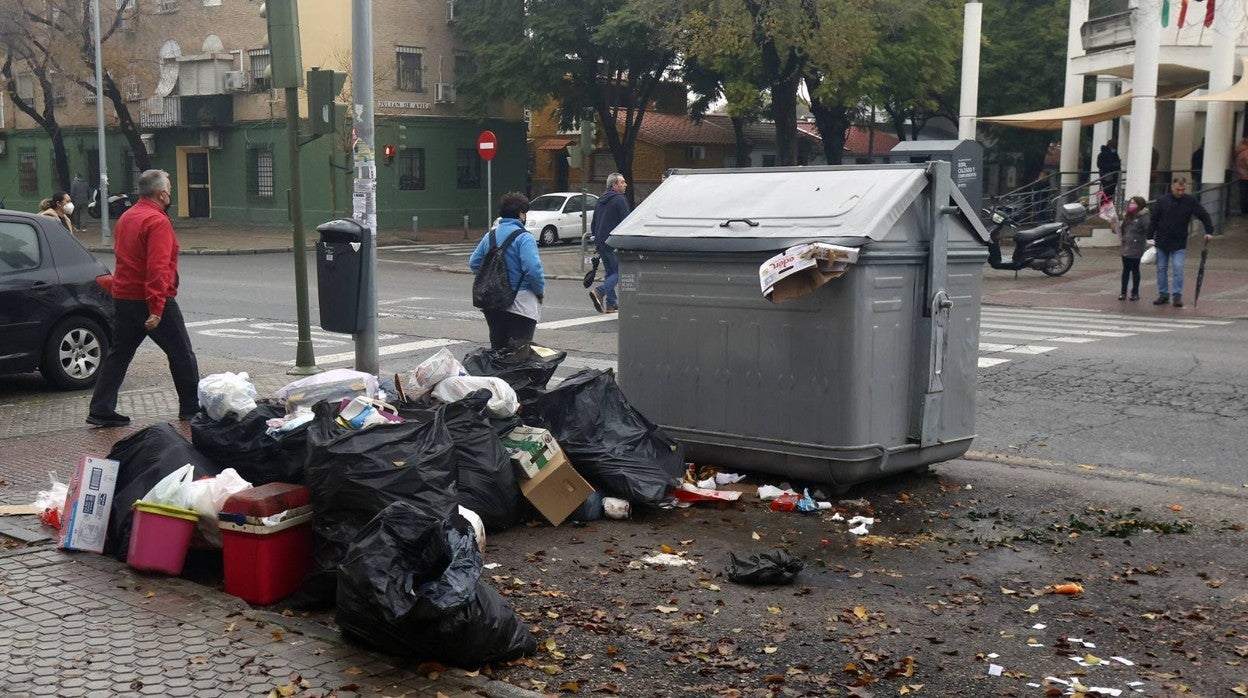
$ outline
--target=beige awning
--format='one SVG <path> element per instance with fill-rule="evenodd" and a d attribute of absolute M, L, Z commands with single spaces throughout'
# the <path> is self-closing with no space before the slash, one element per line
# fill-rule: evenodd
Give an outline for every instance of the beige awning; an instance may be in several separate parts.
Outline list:
<path fill-rule="evenodd" d="M 1239 81 L 1224 90 L 1199 96 L 1189 96 L 1179 98 L 1186 101 L 1221 102 L 1248 102 L 1248 57 L 1242 58 L 1244 70 Z"/>
<path fill-rule="evenodd" d="M 1063 122 L 1075 120 L 1079 121 L 1081 126 L 1087 126 L 1127 115 L 1131 112 L 1132 90 L 1117 96 L 1071 106 L 995 117 L 981 117 L 977 121 L 1033 130 L 1061 130 Z M 1161 88 L 1159 98 L 1172 98 L 1189 93 L 1198 86 L 1186 86 L 1178 88 Z"/>

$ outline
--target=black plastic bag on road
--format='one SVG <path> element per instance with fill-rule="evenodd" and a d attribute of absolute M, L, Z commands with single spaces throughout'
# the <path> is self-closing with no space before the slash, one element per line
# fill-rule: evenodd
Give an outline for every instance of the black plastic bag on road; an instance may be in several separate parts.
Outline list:
<path fill-rule="evenodd" d="M 518 523 L 524 505 L 512 464 L 492 419 L 488 417 L 487 408 L 490 391 L 479 390 L 456 402 L 435 406 L 414 402 L 397 406 L 400 417 L 420 422 L 431 422 L 440 412 L 455 445 L 456 463 L 456 478 L 459 504 L 479 515 L 488 532 L 502 531 Z M 508 423 L 516 418 L 506 418 Z"/>
<path fill-rule="evenodd" d="M 683 449 L 680 445 L 628 403 L 611 370 L 586 369 L 566 379 L 557 387 L 540 395 L 523 417 L 527 423 L 549 429 L 579 473 L 597 490 L 606 496 L 624 499 L 636 505 L 657 506 L 670 499 L 670 490 L 679 484 L 685 469 Z"/>
<path fill-rule="evenodd" d="M 201 410 L 191 421 L 192 442 L 197 449 L 223 466 L 232 467 L 246 480 L 257 486 L 274 482 L 302 484 L 304 480 L 304 464 L 307 447 L 307 424 L 287 432 L 269 435 L 267 423 L 269 419 L 285 416 L 285 407 L 273 401 L 258 401 L 257 407 L 241 418 L 231 413 L 220 420 L 214 420 Z"/>
<path fill-rule="evenodd" d="M 165 477 L 187 464 L 194 465 L 194 479 L 218 475 L 223 468 L 206 455 L 200 452 L 170 424 L 162 423 L 141 430 L 115 443 L 107 457 L 120 462 L 106 538 L 105 552 L 124 562 L 127 557 L 133 518 L 132 506 Z"/>
<path fill-rule="evenodd" d="M 403 502 L 440 521 L 457 512 L 456 459 L 453 441 L 440 412 L 428 423 L 407 422 L 379 425 L 360 430 L 347 429 L 336 424 L 337 406 L 322 401 L 313 407 L 315 417 L 307 430 L 308 450 L 305 484 L 313 491 L 313 566 L 295 603 L 303 607 L 332 603 L 337 566 L 361 529 L 380 512 L 392 503 Z"/>
<path fill-rule="evenodd" d="M 383 651 L 423 660 L 434 660 L 468 669 L 536 652 L 536 641 L 509 604 L 481 577 L 482 561 L 470 524 L 457 514 L 441 520 L 402 501 L 387 507 L 363 528 L 345 555 L 339 569 L 336 622 L 346 634 Z"/>
<path fill-rule="evenodd" d="M 473 376 L 491 376 L 500 378 L 507 382 L 518 394 L 522 391 L 533 391 L 545 389 L 550 379 L 567 356 L 566 351 L 558 351 L 546 358 L 539 355 L 529 343 L 502 350 L 495 350 L 487 348 L 479 348 L 466 355 L 461 363 L 466 371 Z"/>
<path fill-rule="evenodd" d="M 750 556 L 744 559 L 739 558 L 734 554 L 730 553 L 731 566 L 726 574 L 731 581 L 743 584 L 768 585 L 790 584 L 805 567 L 805 561 L 795 557 L 785 550 L 775 550 Z"/>

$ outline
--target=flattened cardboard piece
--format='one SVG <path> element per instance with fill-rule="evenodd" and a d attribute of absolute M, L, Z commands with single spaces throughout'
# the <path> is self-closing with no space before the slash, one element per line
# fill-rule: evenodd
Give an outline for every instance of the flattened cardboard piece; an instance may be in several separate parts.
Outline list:
<path fill-rule="evenodd" d="M 849 265 L 857 262 L 859 249 L 824 243 L 805 243 L 791 247 L 781 254 L 773 257 L 760 266 L 760 285 L 763 295 L 773 303 L 806 295 L 845 273 Z"/>

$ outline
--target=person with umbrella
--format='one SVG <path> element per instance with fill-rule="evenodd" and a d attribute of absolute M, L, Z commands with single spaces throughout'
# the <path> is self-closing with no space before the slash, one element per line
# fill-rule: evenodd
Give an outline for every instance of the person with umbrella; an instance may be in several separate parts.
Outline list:
<path fill-rule="evenodd" d="M 1174 307 L 1183 307 L 1182 295 L 1184 278 L 1183 267 L 1185 259 L 1189 224 L 1194 216 L 1199 219 L 1205 230 L 1205 245 L 1211 241 L 1214 229 L 1211 217 L 1196 198 L 1186 194 L 1188 179 L 1178 175 L 1172 180 L 1171 191 L 1161 197 L 1152 205 L 1147 239 L 1155 241 L 1158 285 L 1159 294 L 1153 305 L 1172 303 Z M 1170 291 L 1170 272 L 1173 268 L 1173 297 Z"/>

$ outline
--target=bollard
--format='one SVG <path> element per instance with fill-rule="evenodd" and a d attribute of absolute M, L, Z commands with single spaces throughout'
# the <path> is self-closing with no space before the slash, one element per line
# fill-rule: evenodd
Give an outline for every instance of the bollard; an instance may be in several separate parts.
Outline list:
<path fill-rule="evenodd" d="M 469 217 L 466 213 L 463 217 L 463 236 L 466 241 L 468 239 L 469 231 Z"/>
<path fill-rule="evenodd" d="M 414 236 L 418 235 L 419 230 L 418 225 L 418 221 L 419 217 L 417 215 L 413 215 L 411 220 L 412 224 L 412 232 Z"/>

